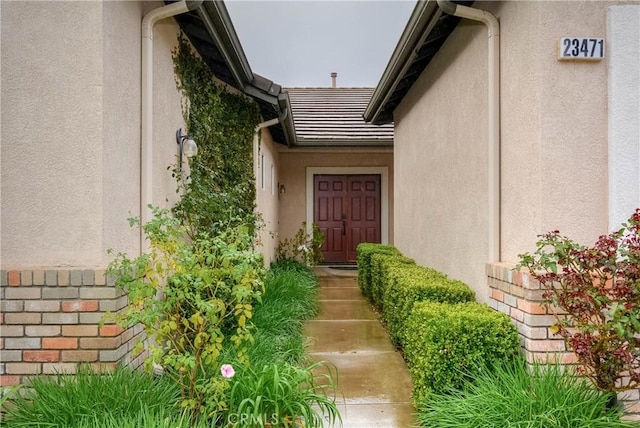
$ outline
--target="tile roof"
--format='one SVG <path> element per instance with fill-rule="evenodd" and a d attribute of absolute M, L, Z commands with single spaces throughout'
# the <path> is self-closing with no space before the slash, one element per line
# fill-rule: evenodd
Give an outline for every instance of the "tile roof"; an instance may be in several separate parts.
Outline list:
<path fill-rule="evenodd" d="M 289 95 L 296 136 L 296 146 L 391 146 L 393 142 L 394 124 L 378 126 L 366 123 L 363 118 L 363 114 L 373 92 L 374 88 L 288 88 L 284 89 Z"/>

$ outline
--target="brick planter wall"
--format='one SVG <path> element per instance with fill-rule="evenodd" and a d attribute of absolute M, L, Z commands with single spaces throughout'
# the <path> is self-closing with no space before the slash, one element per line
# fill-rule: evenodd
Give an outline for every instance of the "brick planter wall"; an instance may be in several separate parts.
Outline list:
<path fill-rule="evenodd" d="M 88 363 L 96 367 L 112 368 L 118 361 L 136 367 L 142 363 L 142 356 L 132 356 L 132 349 L 144 336 L 142 328 L 138 326 L 125 330 L 114 324 L 109 324 L 99 327 L 100 320 L 107 311 L 115 312 L 126 306 L 127 298 L 106 279 L 104 270 L 86 269 L 39 269 L 35 270 L 12 270 L 0 272 L 0 386 L 11 386 L 24 382 L 26 376 L 42 374 L 74 373 L 78 363 Z"/>
<path fill-rule="evenodd" d="M 541 305 L 543 290 L 539 282 L 525 272 L 515 271 L 515 264 L 507 263 L 493 263 L 486 266 L 490 293 L 489 306 L 510 316 L 516 326 L 519 333 L 522 351 L 528 362 L 539 361 L 544 362 L 558 360 L 565 364 L 575 364 L 577 360 L 574 353 L 566 350 L 564 340 L 550 331 L 550 327 L 555 323 L 555 316 Z M 618 395 L 632 419 L 640 420 L 640 390 L 631 390 Z"/>

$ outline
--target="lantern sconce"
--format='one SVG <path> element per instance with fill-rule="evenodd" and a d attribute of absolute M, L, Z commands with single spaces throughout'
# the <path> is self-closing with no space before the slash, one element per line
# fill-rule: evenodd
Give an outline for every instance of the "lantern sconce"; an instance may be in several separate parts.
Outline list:
<path fill-rule="evenodd" d="M 183 155 L 189 158 L 196 156 L 198 152 L 198 148 L 197 145 L 191 136 L 182 133 L 182 129 L 181 128 L 176 131 L 176 141 L 178 145 L 179 155 L 179 169 L 182 169 Z"/>

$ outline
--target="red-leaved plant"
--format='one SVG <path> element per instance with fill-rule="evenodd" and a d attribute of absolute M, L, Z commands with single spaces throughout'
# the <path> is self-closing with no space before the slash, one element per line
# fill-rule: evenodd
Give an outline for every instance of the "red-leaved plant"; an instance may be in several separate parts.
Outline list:
<path fill-rule="evenodd" d="M 640 207 L 621 229 L 598 239 L 593 247 L 585 247 L 554 231 L 541 235 L 534 253 L 521 254 L 519 268 L 526 267 L 545 289 L 543 296 L 545 305 L 556 307 L 556 323 L 551 330 L 563 337 L 567 345 L 577 356 L 579 372 L 591 380 L 598 389 L 604 392 L 624 391 L 640 386 Z"/>

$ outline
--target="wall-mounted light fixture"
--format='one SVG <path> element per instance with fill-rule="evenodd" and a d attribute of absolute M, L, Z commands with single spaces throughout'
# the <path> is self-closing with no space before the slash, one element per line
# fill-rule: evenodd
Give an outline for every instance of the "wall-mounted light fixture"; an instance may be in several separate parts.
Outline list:
<path fill-rule="evenodd" d="M 196 156 L 198 152 L 198 148 L 194 140 L 188 135 L 182 133 L 182 129 L 181 128 L 176 131 L 176 141 L 178 145 L 179 155 L 179 169 L 183 168 L 182 167 L 183 155 L 189 158 Z"/>
<path fill-rule="evenodd" d="M 284 185 L 285 184 L 278 183 L 278 191 L 279 195 L 285 194 L 286 193 L 286 189 Z"/>

